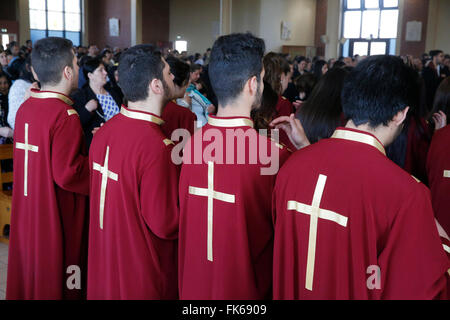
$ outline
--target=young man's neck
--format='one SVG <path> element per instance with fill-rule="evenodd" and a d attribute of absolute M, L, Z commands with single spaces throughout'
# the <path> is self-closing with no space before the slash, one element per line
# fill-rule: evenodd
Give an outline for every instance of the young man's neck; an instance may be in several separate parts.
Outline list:
<path fill-rule="evenodd" d="M 367 123 L 362 125 L 356 126 L 352 120 L 349 120 L 346 126 L 346 128 L 353 129 L 365 132 L 371 134 L 377 138 L 383 145 L 385 147 L 389 146 L 392 142 L 394 139 L 393 135 L 395 135 L 392 131 L 390 127 L 388 127 L 381 125 L 375 128 L 373 128 Z"/>
<path fill-rule="evenodd" d="M 130 102 L 128 102 L 128 108 L 132 110 L 141 111 L 154 114 L 155 115 L 161 117 L 162 113 L 163 105 L 164 103 L 161 101 L 157 101 L 152 99 L 148 99 L 144 101 Z"/>
<path fill-rule="evenodd" d="M 219 107 L 217 113 L 217 117 L 241 117 L 250 118 L 251 114 L 251 105 L 247 104 L 237 100 L 232 103 L 226 104 L 228 105 L 223 105 L 219 104 Z"/>
<path fill-rule="evenodd" d="M 41 87 L 41 91 L 49 91 L 63 94 L 67 96 L 69 96 L 72 92 L 73 91 L 72 88 L 64 84 L 60 84 L 62 83 L 55 85 L 42 85 Z"/>

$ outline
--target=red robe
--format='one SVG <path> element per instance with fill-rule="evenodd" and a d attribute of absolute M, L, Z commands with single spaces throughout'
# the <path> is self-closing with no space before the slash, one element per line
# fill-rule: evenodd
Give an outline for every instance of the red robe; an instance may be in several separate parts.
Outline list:
<path fill-rule="evenodd" d="M 412 119 L 411 120 L 408 132 L 408 142 L 407 147 L 405 164 L 404 169 L 418 179 L 424 183 L 428 184 L 427 174 L 426 170 L 426 166 L 427 156 L 431 141 L 432 134 L 427 124 L 426 120 L 421 118 L 418 123 Z"/>
<path fill-rule="evenodd" d="M 339 128 L 332 137 L 296 152 L 286 163 L 279 173 L 274 193 L 275 212 L 274 273 L 274 299 L 324 300 L 371 299 L 430 299 L 447 297 L 448 273 L 450 262 L 442 246 L 433 214 L 430 196 L 427 188 L 386 158 L 384 147 L 374 136 L 361 131 Z"/>
<path fill-rule="evenodd" d="M 276 111 L 277 113 L 275 117 L 275 119 L 279 117 L 285 116 L 290 117 L 290 115 L 294 113 L 294 111 L 292 103 L 284 97 L 283 96 L 279 96 L 278 102 L 276 107 Z M 297 150 L 295 146 L 293 145 L 288 136 L 283 130 L 279 130 L 279 140 L 282 145 L 287 147 L 291 152 L 293 152 Z"/>
<path fill-rule="evenodd" d="M 272 276 L 273 229 L 271 217 L 271 197 L 278 169 L 271 175 L 261 175 L 261 168 L 269 166 L 264 166 L 257 150 L 267 149 L 272 160 L 279 156 L 280 166 L 290 153 L 285 148 L 258 134 L 253 128 L 253 122 L 247 118 L 219 118 L 210 116 L 209 123 L 195 134 L 189 141 L 184 151 L 184 161 L 179 185 L 180 203 L 179 277 L 179 286 L 180 298 L 184 300 L 198 299 L 213 300 L 250 300 L 271 298 Z M 252 139 L 239 145 L 238 140 L 244 140 L 246 135 Z M 215 143 L 216 148 L 213 157 L 208 157 Z M 239 138 L 226 139 L 234 134 Z M 212 134 L 214 142 L 209 142 Z"/>
<path fill-rule="evenodd" d="M 50 92 L 41 92 L 34 90 L 31 96 L 20 108 L 17 114 L 14 141 L 14 186 L 12 204 L 12 215 L 7 287 L 7 299 L 79 299 L 86 293 L 82 277 L 81 290 L 75 289 L 70 290 L 66 283 L 68 279 L 74 273 L 67 267 L 76 266 L 81 267 L 81 275 L 85 274 L 85 251 L 87 224 L 86 214 L 87 206 L 87 196 L 89 192 L 89 169 L 82 128 L 76 111 L 70 107 L 72 100 L 62 94 Z"/>
<path fill-rule="evenodd" d="M 450 234 L 450 125 L 442 129 L 437 131 L 434 136 L 432 142 L 428 155 L 427 168 L 435 215 L 437 220 L 448 234 Z"/>
<path fill-rule="evenodd" d="M 195 131 L 197 118 L 195 114 L 187 108 L 178 105 L 174 102 L 170 101 L 165 107 L 162 114 L 162 118 L 165 123 L 161 127 L 164 134 L 170 139 L 172 138 L 172 133 L 177 129 L 184 129 L 190 132 L 191 137 Z"/>
<path fill-rule="evenodd" d="M 118 300 L 142 300 L 177 299 L 177 269 L 178 197 L 177 187 L 178 179 L 177 169 L 171 160 L 172 142 L 164 136 L 160 128 L 163 119 L 149 113 L 141 112 L 122 107 L 121 113 L 106 123 L 96 134 L 90 149 L 91 188 L 88 272 L 88 300 Z"/>

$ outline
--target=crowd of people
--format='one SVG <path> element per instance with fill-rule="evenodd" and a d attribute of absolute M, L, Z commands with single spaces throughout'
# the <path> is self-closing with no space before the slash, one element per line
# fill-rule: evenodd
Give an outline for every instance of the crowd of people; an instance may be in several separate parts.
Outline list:
<path fill-rule="evenodd" d="M 13 42 L 0 56 L 1 136 L 7 141 L 20 143 L 21 156 L 15 158 L 13 207 L 7 295 L 8 299 L 83 298 L 96 299 L 394 299 L 398 298 L 427 299 L 450 298 L 449 261 L 442 247 L 450 249 L 450 221 L 447 188 L 442 186 L 441 166 L 435 174 L 436 163 L 448 161 L 447 121 L 450 117 L 450 56 L 437 49 L 417 59 L 410 56 L 341 57 L 327 61 L 322 57 L 297 57 L 266 51 L 264 41 L 249 34 L 236 34 L 220 37 L 206 53 L 192 55 L 146 45 L 125 48 L 70 47 L 70 41 L 52 37 L 20 48 Z M 248 138 L 256 128 L 261 133 L 250 144 L 272 150 L 268 159 L 280 161 L 280 174 L 261 175 L 259 170 L 268 164 L 257 155 L 257 164 L 228 165 L 216 160 L 219 153 L 228 160 L 238 157 L 239 147 L 229 147 L 225 138 L 219 152 L 210 150 L 211 130 Z M 183 151 L 185 160 L 200 150 L 211 156 L 200 163 L 185 162 L 181 167 L 172 163 L 171 152 L 178 142 L 171 135 L 178 129 L 186 129 L 191 136 Z M 54 275 L 70 265 L 83 266 L 83 286 L 67 289 L 65 273 Z M 367 267 L 379 265 L 382 288 L 367 288 Z M 50 154 L 29 172 L 20 168 L 38 153 Z M 90 211 L 84 211 L 83 196 L 90 196 Z M 35 211 L 46 211 L 45 217 L 29 217 Z M 43 225 L 52 227 L 41 235 Z M 450 166 L 443 173 L 450 175 Z"/>

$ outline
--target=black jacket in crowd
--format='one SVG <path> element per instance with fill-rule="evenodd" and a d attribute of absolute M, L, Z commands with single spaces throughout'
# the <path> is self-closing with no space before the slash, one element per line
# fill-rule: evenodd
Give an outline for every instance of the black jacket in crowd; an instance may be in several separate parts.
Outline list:
<path fill-rule="evenodd" d="M 71 97 L 74 101 L 74 107 L 79 115 L 85 136 L 87 149 L 89 149 L 93 137 L 92 132 L 93 129 L 101 126 L 101 124 L 105 122 L 104 114 L 101 106 L 95 94 L 88 84 L 86 84 L 80 89 L 73 93 Z M 122 104 L 122 94 L 119 88 L 112 86 L 108 83 L 104 87 L 106 91 L 110 94 L 120 109 Z M 96 100 L 98 104 L 97 110 L 91 113 L 84 106 L 91 100 Z"/>

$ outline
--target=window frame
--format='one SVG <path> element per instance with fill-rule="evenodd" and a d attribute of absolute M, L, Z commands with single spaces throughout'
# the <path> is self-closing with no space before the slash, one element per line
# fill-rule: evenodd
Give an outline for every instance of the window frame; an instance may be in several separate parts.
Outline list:
<path fill-rule="evenodd" d="M 369 46 L 368 52 L 368 56 L 370 56 L 370 50 L 372 42 L 386 42 L 386 55 L 390 52 L 390 41 L 397 38 L 381 38 L 381 24 L 382 12 L 385 11 L 396 10 L 400 13 L 400 0 L 398 0 L 398 5 L 395 7 L 384 7 L 384 0 L 378 0 L 379 4 L 379 8 L 366 8 L 366 0 L 360 0 L 360 8 L 348 8 L 348 0 L 343 0 L 343 4 L 341 12 L 342 13 L 341 36 L 343 39 L 344 35 L 345 20 L 344 22 L 346 12 L 354 12 L 361 11 L 361 20 L 360 27 L 359 38 L 350 38 L 346 40 L 349 41 L 349 48 L 348 53 L 351 58 L 353 55 L 353 42 L 368 42 Z M 363 15 L 364 11 L 374 11 L 379 9 L 380 13 L 379 15 L 378 32 L 378 37 L 369 39 L 367 38 L 362 38 L 363 22 Z M 342 43 L 340 46 L 340 52 L 342 56 L 344 53 L 344 46 Z M 397 27 L 397 33 L 398 31 L 398 25 Z"/>
<path fill-rule="evenodd" d="M 63 26 L 62 30 L 49 30 L 48 23 L 48 14 L 49 10 L 48 5 L 48 0 L 45 0 L 45 13 L 46 29 L 34 29 L 30 27 L 30 38 L 31 36 L 31 31 L 35 30 L 36 31 L 41 31 L 45 32 L 45 38 L 49 37 L 49 33 L 52 32 L 62 32 L 63 36 L 63 38 L 66 38 L 67 32 L 75 33 L 79 33 L 79 45 L 82 45 L 83 23 L 83 11 L 82 0 L 76 0 L 79 1 L 80 13 L 80 30 L 78 31 L 74 31 L 66 30 L 66 13 L 75 13 L 73 12 L 67 12 L 65 9 L 66 0 L 62 0 L 62 11 L 53 11 L 56 12 L 61 12 L 63 16 Z M 34 10 L 36 9 L 33 9 L 29 8 L 29 11 Z"/>

